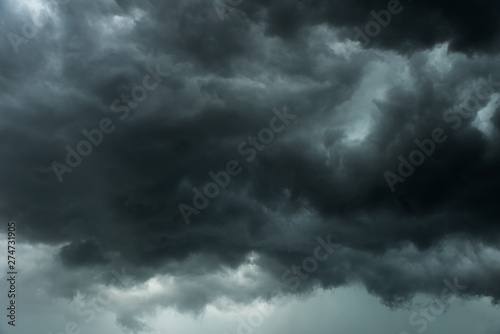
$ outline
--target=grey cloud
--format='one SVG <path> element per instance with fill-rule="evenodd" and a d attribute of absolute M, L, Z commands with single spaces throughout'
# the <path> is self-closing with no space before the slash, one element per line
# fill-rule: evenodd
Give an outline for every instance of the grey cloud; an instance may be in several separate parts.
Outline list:
<path fill-rule="evenodd" d="M 266 296 L 283 271 L 309 254 L 317 236 L 337 234 L 344 250 L 323 267 L 295 293 L 305 293 L 316 287 L 331 288 L 359 283 L 391 307 L 400 305 L 419 293 L 440 294 L 443 279 L 458 276 L 470 287 L 465 296 L 487 296 L 497 303 L 500 292 L 494 283 L 499 274 L 496 262 L 478 263 L 476 269 L 462 270 L 459 259 L 449 260 L 446 251 L 466 259 L 465 240 L 471 240 L 474 247 L 498 249 L 498 147 L 499 111 L 492 113 L 493 137 L 473 126 L 477 111 L 454 132 L 442 115 L 462 102 L 481 76 L 500 80 L 498 69 L 498 3 L 493 1 L 477 4 L 470 1 L 422 1 L 402 4 L 406 7 L 367 48 L 359 48 L 348 62 L 333 50 L 352 37 L 352 28 L 370 20 L 370 11 L 385 9 L 387 1 L 245 1 L 238 7 L 245 15 L 231 14 L 221 23 L 210 2 L 195 1 L 181 2 L 69 2 L 15 55 L 7 38 L 1 39 L 1 168 L 0 206 L 3 218 L 20 222 L 22 237 L 31 243 L 57 246 L 61 277 L 45 287 L 53 295 L 73 298 L 79 290 L 90 294 L 98 283 L 107 284 L 109 276 L 98 274 L 98 282 L 87 280 L 93 270 L 125 267 L 140 284 L 162 274 L 185 280 L 170 302 L 152 298 L 151 313 L 156 305 L 198 312 L 222 295 L 244 303 Z M 244 171 L 187 227 L 177 206 L 192 199 L 192 189 L 209 182 L 208 172 L 222 170 L 228 160 L 239 160 Z M 397 171 L 399 155 L 407 156 L 415 147 L 414 140 L 427 138 L 435 127 L 442 127 L 450 138 L 392 194 L 382 174 L 387 170 Z M 74 148 L 83 137 L 82 129 L 95 129 L 102 118 L 110 118 L 116 127 L 72 173 L 65 173 L 61 184 L 50 166 L 53 161 L 64 162 L 67 144 Z M 298 118 L 249 164 L 237 151 L 238 144 L 268 125 L 273 109 L 287 105 Z M 112 102 L 141 82 L 150 65 L 171 73 L 124 121 L 110 109 Z M 231 279 L 221 283 L 206 277 L 239 268 L 253 252 L 260 255 L 257 265 L 267 278 L 250 289 L 230 289 Z M 10 30 L 22 26 L 22 17 L 16 16 L 12 4 L 2 3 L 2 19 Z M 139 331 L 143 326 L 124 310 L 117 320 L 127 329 Z M 432 265 L 433 257 L 442 262 L 441 268 Z M 483 100 L 478 111 L 491 100 Z"/>

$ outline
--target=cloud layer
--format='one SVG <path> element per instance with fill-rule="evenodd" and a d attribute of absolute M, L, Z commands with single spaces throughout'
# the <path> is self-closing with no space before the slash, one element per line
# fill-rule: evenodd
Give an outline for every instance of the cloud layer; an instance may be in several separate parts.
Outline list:
<path fill-rule="evenodd" d="M 404 1 L 403 8 L 365 49 L 354 39 L 355 27 L 364 27 L 373 17 L 369 12 L 387 9 L 387 1 L 299 1 L 245 0 L 221 22 L 210 1 L 73 1 L 51 8 L 44 0 L 35 0 L 22 4 L 4 0 L 1 5 L 4 34 L 11 31 L 22 37 L 23 20 L 30 19 L 41 26 L 34 37 L 19 45 L 17 54 L 8 37 L 1 39 L 1 194 L 0 211 L 5 221 L 17 220 L 24 242 L 58 248 L 54 258 L 61 273 L 48 294 L 72 298 L 107 283 L 110 269 L 124 267 L 140 284 L 158 278 L 161 292 L 140 305 L 152 314 L 158 306 L 196 312 L 224 297 L 241 304 L 268 297 L 271 290 L 281 281 L 283 272 L 312 254 L 316 238 L 333 235 L 342 247 L 293 293 L 304 293 L 315 287 L 331 288 L 358 284 L 390 306 L 400 305 L 419 293 L 440 294 L 444 278 L 459 277 L 468 287 L 464 296 L 500 298 L 498 251 L 498 197 L 500 153 L 498 141 L 500 88 L 490 92 L 456 130 L 442 117 L 447 111 L 460 109 L 490 74 L 494 83 L 500 82 L 498 66 L 500 5 L 495 1 Z M 224 170 L 228 161 L 236 159 L 244 170 L 186 226 L 178 207 L 181 202 L 192 206 L 193 190 L 211 181 L 209 173 Z M 449 138 L 392 193 L 383 175 L 387 170 L 397 174 L 400 154 L 406 158 L 417 147 L 413 141 L 430 138 L 434 128 L 441 128 Z M 286 105 L 297 117 L 249 162 L 238 151 L 238 145 L 269 125 L 275 107 L 280 110 Z M 58 180 L 52 162 L 66 163 L 67 145 L 76 151 L 79 142 L 86 139 L 82 131 L 96 129 L 104 118 L 115 126 L 80 164 Z M 125 100 L 143 80 L 156 67 L 167 73 L 139 104 Z M 128 317 L 134 310 L 116 308 L 124 327 L 143 328 Z"/>

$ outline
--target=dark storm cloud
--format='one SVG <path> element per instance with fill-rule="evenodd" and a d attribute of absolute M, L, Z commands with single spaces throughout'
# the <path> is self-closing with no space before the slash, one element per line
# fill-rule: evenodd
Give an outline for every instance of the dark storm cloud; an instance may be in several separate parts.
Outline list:
<path fill-rule="evenodd" d="M 210 2 L 136 2 L 132 1 L 72 3 L 61 7 L 58 19 L 46 24 L 29 44 L 21 45 L 19 55 L 15 57 L 7 39 L 2 40 L 1 109 L 1 210 L 4 216 L 20 222 L 22 237 L 34 243 L 63 244 L 59 257 L 65 266 L 81 270 L 98 265 L 103 268 L 124 267 L 141 282 L 162 273 L 183 279 L 172 303 L 181 310 L 199 309 L 223 294 L 243 303 L 267 294 L 274 287 L 270 278 L 251 288 L 232 289 L 230 280 L 222 284 L 205 276 L 240 267 L 252 252 L 259 253 L 261 269 L 279 281 L 284 270 L 311 254 L 316 237 L 336 233 L 343 248 L 298 289 L 305 292 L 316 283 L 328 288 L 358 282 L 390 305 L 422 292 L 440 293 L 443 279 L 459 275 L 470 288 L 464 294 L 499 298 L 497 266 L 462 272 L 459 259 L 451 260 L 439 251 L 449 248 L 468 256 L 460 246 L 467 240 L 478 246 L 496 247 L 498 240 L 498 194 L 500 160 L 498 142 L 472 126 L 473 116 L 455 132 L 441 119 L 444 112 L 463 101 L 465 92 L 481 76 L 500 81 L 498 66 L 498 2 L 426 1 L 403 2 L 404 9 L 376 39 L 349 62 L 332 52 L 327 45 L 336 34 L 350 38 L 353 27 L 366 23 L 372 10 L 386 9 L 385 1 L 247 1 L 239 6 L 247 18 L 234 15 L 221 23 Z M 446 129 L 450 138 L 393 194 L 388 188 L 382 173 L 397 169 L 397 157 L 413 151 L 415 138 L 427 138 L 435 127 Z M 208 172 L 222 170 L 232 158 L 242 162 L 243 172 L 187 227 L 177 207 L 181 203 L 191 203 L 194 188 L 209 182 Z M 102 118 L 110 118 L 117 130 L 104 136 L 102 144 L 59 183 L 50 165 L 55 160 L 64 163 L 67 145 L 75 148 L 85 130 L 96 129 Z M 238 144 L 268 125 L 274 109 L 287 105 L 298 118 L 249 164 L 238 151 Z M 163 71 L 173 72 L 123 121 L 109 108 L 112 102 L 141 82 L 149 67 L 159 64 Z M 69 278 L 78 279 L 80 289 L 91 283 L 71 272 L 61 279 L 63 288 L 50 291 L 69 297 L 77 290 Z M 121 322 L 125 328 L 140 328 L 141 324 L 123 317 Z M 468 58 L 454 51 L 489 53 Z M 439 42 L 450 42 L 450 50 L 440 51 Z M 433 266 L 433 257 L 441 256 L 442 267 Z M 290 221 L 301 221 L 296 228 L 289 228 Z M 404 56 L 382 50 L 406 51 Z M 492 122 L 498 128 L 498 110 Z M 13 28 L 22 21 L 8 21 Z M 156 300 L 158 306 L 170 303 Z"/>
<path fill-rule="evenodd" d="M 61 261 L 62 259 L 63 264 L 69 267 L 76 266 L 89 266 L 97 264 L 102 264 L 106 262 L 103 256 L 99 247 L 94 240 L 86 240 L 84 241 L 80 240 L 67 245 L 62 247 L 60 251 Z"/>
<path fill-rule="evenodd" d="M 500 5 L 495 1 L 452 0 L 436 1 L 429 0 L 415 1 L 399 1 L 402 12 L 392 16 L 392 20 L 373 41 L 373 46 L 407 51 L 419 48 L 427 48 L 439 43 L 449 41 L 452 50 L 469 52 L 484 51 L 489 52 L 498 51 L 500 46 L 499 25 L 497 18 L 500 13 Z M 369 12 L 387 10 L 389 1 L 385 0 L 355 0 L 349 1 L 307 0 L 303 1 L 265 0 L 244 2 L 240 7 L 249 7 L 248 12 L 250 17 L 256 20 L 265 17 L 266 30 L 270 35 L 290 38 L 294 36 L 302 29 L 308 29 L 309 26 L 324 23 L 341 28 L 345 28 L 345 37 L 354 38 L 355 33 L 352 28 L 357 27 L 363 30 L 369 21 L 374 20 Z"/>

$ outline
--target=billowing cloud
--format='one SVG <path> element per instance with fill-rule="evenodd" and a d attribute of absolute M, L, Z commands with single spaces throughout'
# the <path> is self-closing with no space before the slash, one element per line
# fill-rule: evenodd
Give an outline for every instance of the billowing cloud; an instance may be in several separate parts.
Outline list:
<path fill-rule="evenodd" d="M 71 1 L 55 5 L 47 0 L 34 0 L 19 4 L 10 0 L 2 2 L 1 76 L 1 165 L 0 210 L 4 221 L 17 220 L 22 241 L 50 255 L 53 267 L 42 275 L 47 298 L 83 299 L 106 289 L 119 292 L 109 306 L 123 330 L 142 331 L 150 327 L 141 320 L 169 308 L 196 314 L 214 305 L 223 310 L 223 301 L 244 305 L 260 300 L 271 301 L 271 290 L 284 284 L 286 294 L 303 296 L 318 288 L 329 290 L 360 285 L 386 305 L 399 308 L 421 293 L 440 296 L 444 280 L 457 277 L 467 287 L 461 297 L 499 300 L 498 213 L 500 98 L 498 2 L 492 1 L 338 1 L 243 1 L 221 20 L 212 3 L 204 1 Z M 312 256 L 318 239 L 332 235 L 341 247 L 295 288 L 283 281 L 283 273 Z M 365 29 L 367 24 L 396 6 L 400 8 L 365 47 L 353 28 Z M 136 285 L 126 288 L 111 273 L 124 267 Z M 224 171 L 229 180 L 223 188 L 210 176 Z M 228 175 L 230 161 L 237 161 L 242 173 Z M 206 184 L 212 182 L 219 189 L 216 196 L 207 195 Z M 423 163 L 413 163 L 415 149 L 422 151 Z M 442 142 L 432 139 L 437 128 Z M 29 38 L 22 32 L 34 28 Z M 287 111 L 294 117 L 279 117 Z M 191 210 L 179 210 L 181 203 Z"/>

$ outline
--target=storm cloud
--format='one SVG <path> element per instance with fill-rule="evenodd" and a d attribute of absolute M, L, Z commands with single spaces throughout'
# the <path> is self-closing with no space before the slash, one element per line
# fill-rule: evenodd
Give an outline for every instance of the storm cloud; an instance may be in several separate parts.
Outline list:
<path fill-rule="evenodd" d="M 19 240 L 48 264 L 37 273 L 45 299 L 84 300 L 105 288 L 117 296 L 108 305 L 121 329 L 139 333 L 152 327 L 143 320 L 167 308 L 198 315 L 211 305 L 223 309 L 221 299 L 245 306 L 260 300 L 271 301 L 270 290 L 283 283 L 283 273 L 312 255 L 319 237 L 333 236 L 340 247 L 295 289 L 284 288 L 285 295 L 307 296 L 316 291 L 360 286 L 390 309 L 406 308 L 418 294 L 440 296 L 444 280 L 459 277 L 463 299 L 500 302 L 499 227 L 500 146 L 499 2 L 495 1 L 400 1 L 401 10 L 365 47 L 355 34 L 388 7 L 388 1 L 244 0 L 221 20 L 211 1 L 73 0 L 55 5 L 52 0 L 1 1 L 0 147 L 0 212 L 4 221 L 17 221 Z M 200 190 L 233 159 L 243 170 L 186 224 L 178 205 L 193 206 L 194 188 Z M 392 191 L 383 173 L 401 176 L 399 155 L 408 160 L 417 140 L 429 139 L 438 127 L 447 138 Z M 295 117 L 267 145 L 251 143 L 285 105 Z M 135 280 L 136 288 L 149 291 L 142 300 L 113 280 L 111 272 L 123 268 Z M 238 147 L 244 141 L 256 154 L 252 159 Z M 28 25 L 37 29 L 30 39 L 22 35 Z M 461 119 L 452 121 L 443 116 L 448 112 Z M 467 117 L 457 112 L 469 106 Z M 483 98 L 471 101 L 478 90 Z"/>

